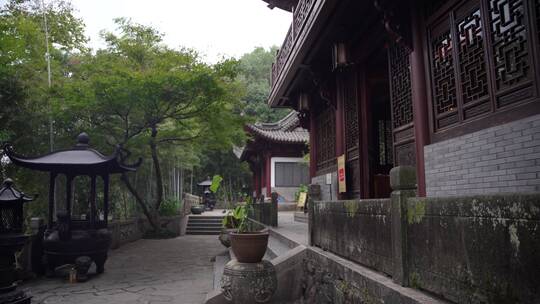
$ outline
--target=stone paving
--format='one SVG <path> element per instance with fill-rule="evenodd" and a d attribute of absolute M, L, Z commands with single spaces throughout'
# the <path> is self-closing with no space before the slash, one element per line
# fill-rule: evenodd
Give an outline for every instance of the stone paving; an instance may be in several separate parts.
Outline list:
<path fill-rule="evenodd" d="M 223 252 L 225 248 L 220 244 L 216 236 L 199 236 L 191 235 L 165 240 L 141 240 L 128 244 L 110 252 L 105 273 L 94 277 L 84 283 L 69 284 L 66 279 L 56 278 L 52 279 L 44 278 L 32 281 L 20 287 L 28 289 L 33 296 L 32 303 L 37 304 L 67 303 L 84 304 L 113 304 L 134 303 L 149 304 L 153 303 L 198 304 L 203 303 L 207 292 L 213 289 L 213 267 L 212 258 Z"/>

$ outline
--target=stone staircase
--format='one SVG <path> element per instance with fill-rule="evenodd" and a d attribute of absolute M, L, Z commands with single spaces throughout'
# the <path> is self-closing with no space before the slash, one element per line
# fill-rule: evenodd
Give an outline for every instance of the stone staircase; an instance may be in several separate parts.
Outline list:
<path fill-rule="evenodd" d="M 187 227 L 186 232 L 187 235 L 219 235 L 222 227 L 223 216 L 216 216 L 194 215 L 190 215 L 188 219 Z"/>

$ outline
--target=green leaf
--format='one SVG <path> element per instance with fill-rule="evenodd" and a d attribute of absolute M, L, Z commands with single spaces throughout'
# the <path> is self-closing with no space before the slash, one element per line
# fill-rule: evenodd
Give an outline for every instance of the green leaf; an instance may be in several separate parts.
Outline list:
<path fill-rule="evenodd" d="M 211 192 L 216 193 L 219 188 L 220 184 L 223 179 L 220 175 L 214 175 L 212 181 L 212 183 L 210 187 L 210 191 L 213 191 Z"/>

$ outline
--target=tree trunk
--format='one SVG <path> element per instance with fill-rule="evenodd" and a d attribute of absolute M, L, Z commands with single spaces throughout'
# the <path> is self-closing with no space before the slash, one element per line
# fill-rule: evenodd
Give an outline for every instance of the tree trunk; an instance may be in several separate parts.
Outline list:
<path fill-rule="evenodd" d="M 156 195 L 153 208 L 157 213 L 163 200 L 163 180 L 161 168 L 158 155 L 156 139 L 157 135 L 157 126 L 153 126 L 152 129 L 150 143 L 151 154 L 154 168 L 155 169 L 156 187 Z"/>
<path fill-rule="evenodd" d="M 157 231 L 160 229 L 159 225 L 159 221 L 155 221 L 157 220 L 153 214 L 153 210 L 152 212 L 145 203 L 143 199 L 131 183 L 126 173 L 122 173 L 121 178 L 122 181 L 126 186 L 131 194 L 132 194 L 144 213 L 153 229 Z"/>

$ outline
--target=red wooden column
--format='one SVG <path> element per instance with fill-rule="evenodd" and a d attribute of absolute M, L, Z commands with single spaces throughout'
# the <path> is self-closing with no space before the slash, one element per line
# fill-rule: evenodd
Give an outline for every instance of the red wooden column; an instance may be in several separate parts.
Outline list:
<path fill-rule="evenodd" d="M 422 23 L 418 14 L 419 7 L 416 6 L 411 9 L 412 29 L 412 38 L 413 50 L 410 56 L 411 70 L 413 116 L 415 136 L 417 180 L 418 186 L 418 196 L 422 197 L 426 197 L 425 163 L 424 160 L 424 147 L 430 143 L 429 134 L 428 108 L 426 90 L 426 79 L 423 52 L 422 31 Z"/>
<path fill-rule="evenodd" d="M 317 154 L 317 146 L 316 137 L 317 139 L 316 132 L 317 132 L 316 125 L 316 119 L 314 107 L 311 103 L 310 106 L 310 112 L 309 116 L 310 122 L 309 133 L 310 155 L 310 165 L 309 163 L 310 169 L 309 168 L 310 174 L 310 178 L 314 178 L 316 176 L 316 172 L 317 166 L 316 168 L 317 160 L 316 156 Z"/>
<path fill-rule="evenodd" d="M 268 153 L 266 157 L 266 168 L 265 172 L 266 182 L 266 197 L 271 197 L 271 153 Z"/>
<path fill-rule="evenodd" d="M 345 149 L 344 144 L 344 98 L 343 94 L 344 88 L 344 82 L 342 78 L 343 76 L 340 71 L 336 77 L 336 86 L 337 90 L 336 95 L 336 105 L 335 118 L 336 128 L 335 126 L 336 133 L 336 137 L 335 148 L 336 158 L 344 154 Z M 338 199 L 344 199 L 347 193 L 340 193 L 338 188 L 337 195 Z"/>
<path fill-rule="evenodd" d="M 251 166 L 252 176 L 252 191 L 251 195 L 255 194 L 256 197 L 258 192 L 258 190 L 257 192 L 258 186 L 258 168 L 254 165 Z"/>
<path fill-rule="evenodd" d="M 365 64 L 363 64 L 358 67 L 358 77 L 359 99 L 358 109 L 359 131 L 360 132 L 359 137 L 360 171 L 360 198 L 366 199 L 371 197 L 371 189 L 370 187 L 371 177 L 369 157 L 369 132 L 370 118 L 369 113 L 370 113 L 368 89 L 367 83 L 366 68 Z"/>
<path fill-rule="evenodd" d="M 264 181 L 264 160 L 263 158 L 260 162 L 258 169 L 258 182 L 257 193 L 257 197 L 260 197 L 263 193 L 262 194 L 262 189 Z"/>

